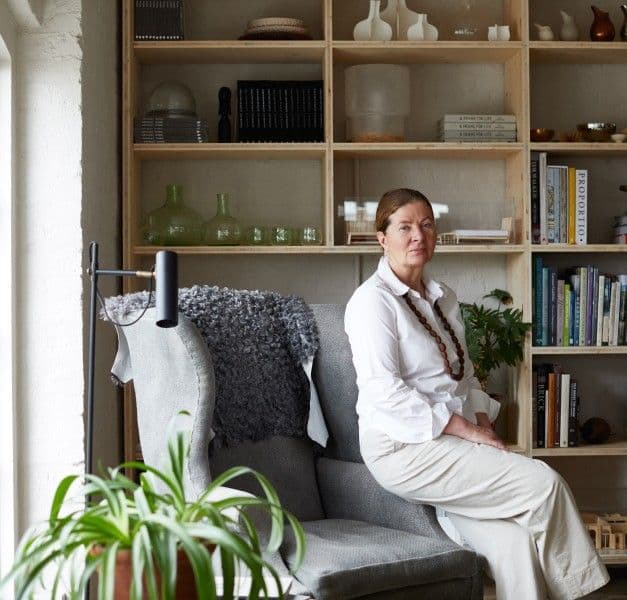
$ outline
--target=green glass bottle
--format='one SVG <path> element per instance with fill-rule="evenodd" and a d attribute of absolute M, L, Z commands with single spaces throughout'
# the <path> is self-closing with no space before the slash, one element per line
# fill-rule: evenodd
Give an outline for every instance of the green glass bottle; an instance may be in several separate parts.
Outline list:
<path fill-rule="evenodd" d="M 241 237 L 241 228 L 239 222 L 235 218 L 231 216 L 229 207 L 230 197 L 228 193 L 217 193 L 217 208 L 216 215 L 204 225 L 204 241 L 209 245 L 236 245 L 240 243 Z"/>
<path fill-rule="evenodd" d="M 144 232 L 144 241 L 152 239 L 154 243 L 166 246 L 178 246 L 197 245 L 202 242 L 202 220 L 200 215 L 193 209 L 186 206 L 183 199 L 183 186 L 178 184 L 167 184 L 166 189 L 166 201 L 164 205 L 148 214 L 145 223 L 150 224 L 148 231 Z"/>

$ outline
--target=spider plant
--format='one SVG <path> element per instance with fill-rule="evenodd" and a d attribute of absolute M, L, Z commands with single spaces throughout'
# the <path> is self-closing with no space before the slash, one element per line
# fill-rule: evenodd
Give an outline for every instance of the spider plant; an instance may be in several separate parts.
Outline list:
<path fill-rule="evenodd" d="M 13 567 L 0 584 L 0 593 L 10 585 L 15 585 L 16 598 L 30 598 L 43 587 L 49 588 L 48 597 L 54 600 L 66 594 L 70 600 L 82 599 L 94 571 L 98 573 L 97 598 L 103 600 L 114 598 L 118 555 L 125 551 L 129 554 L 132 573 L 129 594 L 130 599 L 175 599 L 180 555 L 185 556 L 193 572 L 197 599 L 217 599 L 216 576 L 224 578 L 221 598 L 233 598 L 236 575 L 240 566 L 245 565 L 252 581 L 249 598 L 268 597 L 264 576 L 274 578 L 281 597 L 284 593 L 277 573 L 263 558 L 263 551 L 275 552 L 283 540 L 285 519 L 289 522 L 296 542 L 296 565 L 301 564 L 304 553 L 304 537 L 302 528 L 294 516 L 281 507 L 277 492 L 263 475 L 246 467 L 235 467 L 216 477 L 201 496 L 194 500 L 186 499 L 183 479 L 185 463 L 189 448 L 189 432 L 176 430 L 171 426 L 168 442 L 168 466 L 162 470 L 139 462 L 128 462 L 108 471 L 108 476 L 87 475 L 81 482 L 76 474 L 65 477 L 56 488 L 48 519 L 43 526 L 31 529 L 20 542 Z M 242 495 L 211 501 L 211 493 L 231 480 L 245 474 L 252 474 L 260 484 L 265 497 Z M 271 520 L 271 530 L 266 544 L 260 543 L 260 535 L 246 510 L 253 506 L 268 510 Z M 126 477 L 122 471 L 126 466 L 140 471 L 138 483 Z M 211 558 L 214 551 L 219 552 L 221 568 L 218 572 Z M 80 492 L 72 499 L 68 493 L 78 485 Z"/>

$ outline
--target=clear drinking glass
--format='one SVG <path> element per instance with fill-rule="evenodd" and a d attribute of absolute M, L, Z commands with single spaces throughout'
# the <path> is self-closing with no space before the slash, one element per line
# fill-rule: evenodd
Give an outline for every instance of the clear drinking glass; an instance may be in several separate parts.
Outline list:
<path fill-rule="evenodd" d="M 299 240 L 302 245 L 319 245 L 322 240 L 320 229 L 318 227 L 311 225 L 304 225 L 299 231 Z"/>
<path fill-rule="evenodd" d="M 459 40 L 476 40 L 478 35 L 477 14 L 477 8 L 475 4 L 475 0 L 461 0 L 457 22 L 454 26 L 453 31 L 453 38 Z"/>
<path fill-rule="evenodd" d="M 293 242 L 293 232 L 291 228 L 287 226 L 281 225 L 273 226 L 271 232 L 271 243 L 274 245 L 291 245 Z"/>

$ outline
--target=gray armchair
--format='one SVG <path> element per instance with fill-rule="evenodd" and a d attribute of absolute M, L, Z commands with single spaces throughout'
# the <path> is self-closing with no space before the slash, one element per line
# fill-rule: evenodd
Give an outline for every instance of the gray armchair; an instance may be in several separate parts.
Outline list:
<path fill-rule="evenodd" d="M 185 317 L 174 330 L 160 330 L 152 324 L 151 311 L 137 324 L 119 331 L 122 350 L 112 372 L 124 381 L 133 378 L 136 392 L 140 438 L 147 463 L 158 463 L 165 424 L 170 416 L 185 407 L 194 416 L 193 449 L 187 477 L 195 494 L 215 475 L 234 465 L 245 464 L 264 473 L 276 488 L 284 505 L 300 519 L 306 533 L 307 551 L 304 563 L 297 573 L 294 591 L 322 600 L 337 600 L 353 598 L 394 600 L 422 598 L 454 600 L 482 598 L 481 562 L 476 554 L 453 543 L 440 528 L 433 507 L 412 504 L 383 490 L 374 480 L 363 463 L 360 455 L 355 407 L 357 392 L 349 344 L 343 329 L 344 305 L 312 305 L 320 336 L 320 346 L 314 361 L 313 376 L 330 436 L 327 447 L 322 449 L 308 440 L 276 436 L 259 442 L 245 442 L 233 448 L 218 448 L 207 462 L 213 389 L 211 359 L 203 341 Z M 288 537 L 277 556 L 270 557 L 274 566 L 285 576 L 293 558 L 294 545 Z M 149 362 L 166 360 L 176 368 L 177 383 L 156 380 Z M 239 487 L 244 491 L 258 492 L 252 483 L 242 480 Z"/>

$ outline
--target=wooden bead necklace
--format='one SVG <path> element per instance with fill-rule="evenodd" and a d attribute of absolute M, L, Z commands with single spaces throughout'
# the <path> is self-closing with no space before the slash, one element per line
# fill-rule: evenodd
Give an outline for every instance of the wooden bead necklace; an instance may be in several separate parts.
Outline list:
<path fill-rule="evenodd" d="M 411 300 L 407 292 L 403 297 L 411 311 L 415 314 L 419 321 L 431 336 L 435 339 L 445 364 L 445 370 L 450 377 L 455 381 L 459 381 L 463 379 L 464 373 L 464 352 L 459 341 L 450 324 L 443 314 L 437 302 L 434 302 L 433 309 L 442 323 L 444 328 L 450 336 L 453 342 L 460 367 L 459 373 L 453 373 L 447 354 L 445 345 L 441 337 L 433 328 L 429 323 L 426 318 L 416 307 Z"/>

